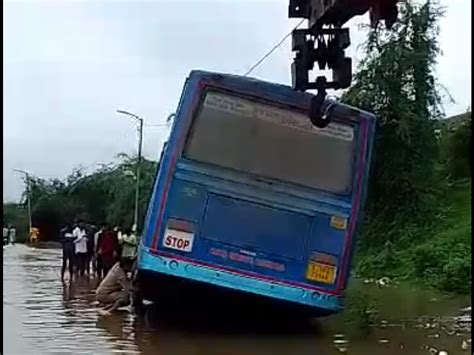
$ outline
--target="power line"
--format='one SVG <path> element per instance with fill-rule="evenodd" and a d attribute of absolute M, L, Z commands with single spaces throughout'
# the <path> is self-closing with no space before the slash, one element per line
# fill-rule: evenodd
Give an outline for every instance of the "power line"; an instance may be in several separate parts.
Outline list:
<path fill-rule="evenodd" d="M 168 125 L 166 124 L 148 124 L 144 123 L 144 126 L 149 127 L 168 127 Z"/>
<path fill-rule="evenodd" d="M 274 47 L 255 63 L 243 76 L 247 76 L 255 69 L 267 58 L 277 49 L 279 48 L 292 33 L 295 30 L 306 20 L 302 19 L 296 26 L 279 41 Z"/>
<path fill-rule="evenodd" d="M 172 113 L 167 116 L 166 123 L 156 124 L 149 124 L 145 123 L 145 126 L 152 127 L 170 127 L 172 123 L 174 118 L 176 117 L 176 113 Z"/>

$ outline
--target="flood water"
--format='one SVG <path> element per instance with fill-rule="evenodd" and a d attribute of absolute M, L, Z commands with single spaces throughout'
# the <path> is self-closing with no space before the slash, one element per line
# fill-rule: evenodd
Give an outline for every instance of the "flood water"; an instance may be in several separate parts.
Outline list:
<path fill-rule="evenodd" d="M 329 355 L 342 353 L 359 355 L 380 354 L 444 354 L 471 354 L 470 313 L 459 317 L 462 309 L 470 305 L 470 297 L 450 297 L 427 291 L 418 291 L 397 287 L 382 287 L 375 285 L 357 285 L 369 294 L 377 306 L 377 319 L 368 333 L 359 331 L 354 323 L 349 323 L 345 314 L 319 320 L 301 327 L 298 321 L 278 318 L 268 321 L 252 318 L 252 314 L 244 315 L 248 322 L 236 322 L 226 317 L 225 311 L 219 312 L 217 321 L 191 315 L 172 321 L 161 319 L 159 314 L 148 314 L 144 318 L 123 312 L 106 317 L 99 316 L 94 301 L 95 280 L 79 280 L 69 285 L 60 282 L 61 251 L 56 249 L 35 249 L 20 244 L 3 248 L 3 324 L 4 354 L 49 354 L 53 353 L 92 354 L 184 354 L 188 355 L 237 354 L 299 354 Z M 202 305 L 205 314 L 213 312 L 211 305 Z M 170 315 L 179 310 L 168 309 Z"/>

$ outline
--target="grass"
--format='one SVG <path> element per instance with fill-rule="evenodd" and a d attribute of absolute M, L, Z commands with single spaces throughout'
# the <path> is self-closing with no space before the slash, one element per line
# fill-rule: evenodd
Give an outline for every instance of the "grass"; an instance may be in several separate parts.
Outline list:
<path fill-rule="evenodd" d="M 433 217 L 433 223 L 409 231 L 409 243 L 405 239 L 403 243 L 386 245 L 381 248 L 370 251 L 361 251 L 356 258 L 356 274 L 365 277 L 388 277 L 433 287 L 444 291 L 467 294 L 471 289 L 471 180 L 463 180 L 451 185 L 447 191 L 446 200 L 441 203 L 445 207 L 443 212 Z"/>

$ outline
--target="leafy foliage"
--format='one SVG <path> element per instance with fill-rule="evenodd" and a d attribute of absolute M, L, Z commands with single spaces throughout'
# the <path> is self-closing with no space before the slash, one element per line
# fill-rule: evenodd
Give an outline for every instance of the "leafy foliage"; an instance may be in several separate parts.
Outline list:
<path fill-rule="evenodd" d="M 375 113 L 379 120 L 365 222 L 356 257 L 356 273 L 361 276 L 376 277 L 385 276 L 418 280 L 447 291 L 468 292 L 471 284 L 470 203 L 466 204 L 470 186 L 454 184 L 458 179 L 470 177 L 470 114 L 456 126 L 446 125 L 437 136 L 436 129 L 443 126 L 440 87 L 436 81 L 435 66 L 439 51 L 437 36 L 439 31 L 438 20 L 443 13 L 437 1 L 427 1 L 420 5 L 410 2 L 400 3 L 400 19 L 390 32 L 380 28 L 370 31 L 366 49 L 366 55 L 355 76 L 355 84 L 343 96 L 343 101 Z"/>
<path fill-rule="evenodd" d="M 466 114 L 462 115 L 460 120 L 451 125 L 449 123 L 442 129 L 440 146 L 441 160 L 446 169 L 448 177 L 455 180 L 470 177 L 471 171 L 470 167 L 471 167 L 471 112 L 467 112 Z"/>
<path fill-rule="evenodd" d="M 24 206 L 13 203 L 4 203 L 3 208 L 3 222 L 4 226 L 11 225 L 16 228 L 16 241 L 21 242 L 26 241 L 26 237 L 28 228 L 28 215 L 26 207 Z"/>
<path fill-rule="evenodd" d="M 438 5 L 431 1 L 419 6 L 406 1 L 400 7 L 401 19 L 389 32 L 379 28 L 372 31 L 366 44 L 366 56 L 355 76 L 355 84 L 343 95 L 343 101 L 375 113 L 379 120 L 370 188 L 368 196 L 367 219 L 362 246 L 366 248 L 383 246 L 387 241 L 396 242 L 415 224 L 423 223 L 427 215 L 433 213 L 434 202 L 439 185 L 436 180 L 435 167 L 438 152 L 436 137 L 434 133 L 434 121 L 442 117 L 441 99 L 434 74 L 436 60 L 439 50 L 437 41 L 438 27 L 437 22 L 442 13 Z"/>
<path fill-rule="evenodd" d="M 456 183 L 451 189 L 448 201 L 451 208 L 447 211 L 445 221 L 438 225 L 438 231 L 429 233 L 430 238 L 416 246 L 413 251 L 409 253 L 410 261 L 413 266 L 414 276 L 427 282 L 427 283 L 444 290 L 466 293 L 471 291 L 471 183 Z"/>
<path fill-rule="evenodd" d="M 30 177 L 30 192 L 32 204 L 32 218 L 34 226 L 38 226 L 44 239 L 57 239 L 59 229 L 64 225 L 78 219 L 82 219 L 95 224 L 106 223 L 110 225 L 119 225 L 123 227 L 131 227 L 133 223 L 135 200 L 135 182 L 136 158 L 121 154 L 117 163 L 103 166 L 96 171 L 87 175 L 80 169 L 75 170 L 63 181 L 57 179 L 47 180 L 36 177 Z M 139 221 L 143 221 L 157 166 L 156 162 L 142 159 L 141 166 L 139 213 Z M 23 199 L 26 205 L 26 190 Z"/>

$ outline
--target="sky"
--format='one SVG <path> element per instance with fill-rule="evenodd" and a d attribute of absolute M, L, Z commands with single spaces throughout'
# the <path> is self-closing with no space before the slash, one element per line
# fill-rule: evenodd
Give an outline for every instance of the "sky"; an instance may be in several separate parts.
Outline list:
<path fill-rule="evenodd" d="M 24 188 L 20 175 L 13 169 L 23 169 L 42 178 L 65 178 L 74 168 L 82 167 L 91 172 L 98 164 L 112 162 L 119 153 L 135 154 L 137 144 L 136 123 L 128 117 L 117 114 L 116 109 L 127 110 L 145 118 L 143 153 L 146 158 L 157 160 L 163 143 L 169 133 L 165 123 L 167 115 L 175 111 L 185 79 L 191 70 L 198 69 L 228 73 L 242 74 L 299 22 L 287 17 L 288 0 L 166 0 L 4 0 L 3 122 L 4 126 L 3 187 L 3 201 L 18 201 Z M 440 45 L 442 52 L 437 68 L 438 79 L 456 102 L 444 105 L 448 115 L 464 112 L 471 104 L 471 0 L 441 0 L 446 12 L 440 23 Z M 251 75 L 272 82 L 290 84 L 291 41 L 287 40 Z M 363 55 L 359 45 L 365 38 L 365 33 L 356 25 L 367 20 L 365 15 L 350 22 L 352 47 L 346 52 L 356 60 Z"/>

